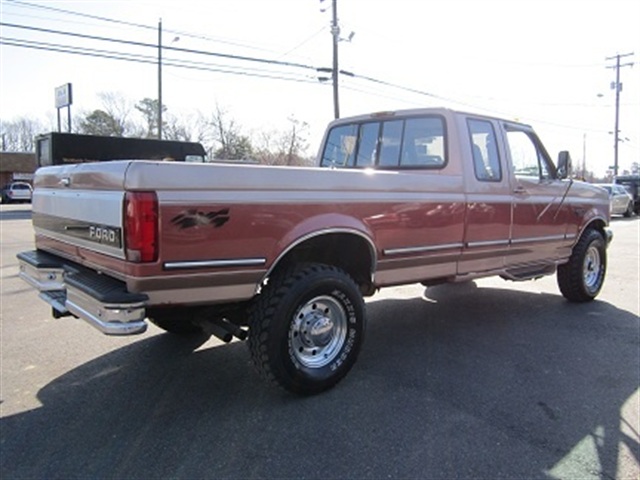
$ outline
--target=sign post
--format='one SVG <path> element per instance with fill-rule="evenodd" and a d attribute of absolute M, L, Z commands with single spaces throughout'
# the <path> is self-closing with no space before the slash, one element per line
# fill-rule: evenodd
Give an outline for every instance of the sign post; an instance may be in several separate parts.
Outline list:
<path fill-rule="evenodd" d="M 66 107 L 67 107 L 67 130 L 70 134 L 71 130 L 71 112 L 70 107 L 72 103 L 72 83 L 67 83 L 55 89 L 55 104 L 57 111 L 58 131 L 61 132 L 61 126 L 60 109 Z"/>

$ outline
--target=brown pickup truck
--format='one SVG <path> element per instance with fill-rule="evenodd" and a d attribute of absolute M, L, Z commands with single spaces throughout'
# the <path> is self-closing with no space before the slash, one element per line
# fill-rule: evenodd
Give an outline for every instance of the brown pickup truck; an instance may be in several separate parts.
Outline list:
<path fill-rule="evenodd" d="M 314 394 L 334 386 L 352 368 L 363 342 L 366 320 L 364 299 L 382 287 L 420 282 L 426 286 L 497 275 L 509 280 L 526 280 L 556 273 L 561 293 L 572 303 L 594 300 L 605 278 L 610 203 L 604 190 L 570 179 L 570 158 L 562 151 L 555 166 L 531 127 L 511 121 L 442 109 L 422 109 L 373 114 L 334 121 L 327 130 L 314 168 L 216 164 L 191 164 L 151 161 L 120 161 L 48 167 L 37 170 L 33 200 L 33 221 L 37 250 L 18 254 L 21 277 L 40 291 L 40 297 L 52 306 L 54 317 L 70 315 L 80 318 L 107 334 L 124 335 L 144 332 L 147 319 L 166 331 L 178 334 L 212 334 L 224 340 L 247 339 L 253 362 L 263 377 L 295 393 Z"/>

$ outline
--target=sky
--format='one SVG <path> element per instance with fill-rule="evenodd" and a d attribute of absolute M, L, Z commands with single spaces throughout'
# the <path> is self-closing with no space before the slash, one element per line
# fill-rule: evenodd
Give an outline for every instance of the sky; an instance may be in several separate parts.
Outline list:
<path fill-rule="evenodd" d="M 560 150 L 569 150 L 576 166 L 584 160 L 588 169 L 602 176 L 614 162 L 615 91 L 611 85 L 615 80 L 615 54 L 635 53 L 621 59 L 621 64 L 635 63 L 620 69 L 619 162 L 621 172 L 640 160 L 640 1 L 630 0 L 336 0 L 340 29 L 339 68 L 354 75 L 341 75 L 339 93 L 341 117 L 385 110 L 441 106 L 531 123 L 554 159 Z M 69 82 L 73 85 L 72 116 L 101 107 L 99 93 L 118 93 L 134 102 L 146 97 L 158 98 L 158 22 L 162 20 L 162 97 L 168 111 L 176 115 L 212 114 L 218 104 L 249 134 L 287 126 L 290 117 L 309 123 L 309 154 L 315 154 L 326 126 L 335 116 L 331 83 L 320 81 L 316 68 L 332 67 L 331 0 L 47 0 L 0 0 L 0 120 L 10 121 L 22 116 L 55 120 L 54 89 Z M 24 47 L 25 43 L 48 48 L 85 48 L 96 54 L 134 55 L 146 63 L 72 54 Z M 261 61 L 238 60 L 238 55 Z M 88 35 L 117 41 L 90 39 Z"/>

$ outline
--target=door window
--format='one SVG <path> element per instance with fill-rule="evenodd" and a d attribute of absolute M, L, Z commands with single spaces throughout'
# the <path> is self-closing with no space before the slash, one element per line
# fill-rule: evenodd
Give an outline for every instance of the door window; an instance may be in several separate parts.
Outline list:
<path fill-rule="evenodd" d="M 551 171 L 547 157 L 540 151 L 535 141 L 527 132 L 519 130 L 507 130 L 507 137 L 514 173 L 518 177 L 534 177 L 540 179 L 547 179 L 552 178 Z"/>
<path fill-rule="evenodd" d="M 498 154 L 495 132 L 491 122 L 480 120 L 468 119 L 468 125 L 470 137 L 475 176 L 479 181 L 501 181 L 502 175 L 499 155 Z"/>

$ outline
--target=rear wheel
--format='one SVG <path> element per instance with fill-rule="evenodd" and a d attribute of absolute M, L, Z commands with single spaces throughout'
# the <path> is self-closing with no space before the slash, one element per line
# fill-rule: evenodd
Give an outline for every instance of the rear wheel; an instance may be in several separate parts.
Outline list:
<path fill-rule="evenodd" d="M 262 377 L 292 392 L 307 395 L 319 393 L 336 385 L 349 371 L 356 361 L 363 339 L 365 324 L 364 302 L 358 286 L 346 273 L 337 268 L 320 264 L 310 264 L 287 271 L 272 277 L 251 309 L 249 344 L 253 363 Z"/>
<path fill-rule="evenodd" d="M 593 300 L 600 291 L 604 282 L 606 270 L 606 245 L 602 234 L 593 229 L 588 229 L 574 247 L 569 262 L 558 267 L 557 278 L 559 287 L 564 297 L 573 302 L 585 302 Z"/>
<path fill-rule="evenodd" d="M 626 210 L 623 215 L 625 217 L 631 217 L 634 211 L 634 207 L 633 202 L 629 202 L 629 203 Z"/>

